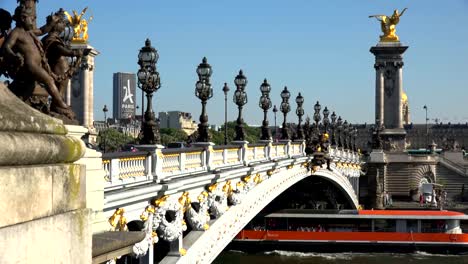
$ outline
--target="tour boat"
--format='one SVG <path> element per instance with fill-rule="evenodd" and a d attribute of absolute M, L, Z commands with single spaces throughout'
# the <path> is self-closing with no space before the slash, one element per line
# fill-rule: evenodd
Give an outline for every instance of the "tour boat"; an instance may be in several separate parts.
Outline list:
<path fill-rule="evenodd" d="M 464 234 L 461 227 L 468 222 L 468 215 L 459 212 L 449 211 L 407 210 L 345 210 L 330 212 L 315 212 L 304 210 L 284 210 L 265 216 L 263 225 L 242 230 L 231 243 L 230 248 L 250 252 L 258 252 L 276 250 L 311 252 L 406 252 L 421 251 L 437 253 L 459 253 L 468 252 L 468 234 Z"/>

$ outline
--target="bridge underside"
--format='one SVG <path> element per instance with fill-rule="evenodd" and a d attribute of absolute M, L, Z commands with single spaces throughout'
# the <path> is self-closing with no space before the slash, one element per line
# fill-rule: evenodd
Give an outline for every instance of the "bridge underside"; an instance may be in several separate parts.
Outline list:
<path fill-rule="evenodd" d="M 302 202 L 307 200 L 306 204 L 310 202 L 308 206 L 315 207 L 313 199 L 323 199 L 331 202 L 326 202 L 326 208 L 331 208 L 336 207 L 338 203 L 345 208 L 356 209 L 358 205 L 357 198 L 351 185 L 345 185 L 343 180 L 344 176 L 337 171 L 332 172 L 325 169 L 319 169 L 313 174 L 306 168 L 299 166 L 294 166 L 292 169 L 282 168 L 247 193 L 240 204 L 231 207 L 218 219 L 212 224 L 209 230 L 203 231 L 192 232 L 184 238 L 184 245 L 187 250 L 187 254 L 177 259 L 177 263 L 191 263 L 195 260 L 200 263 L 208 263 L 212 261 L 253 218 L 257 216 L 260 212 L 274 208 L 279 205 L 288 203 L 287 197 L 296 190 L 300 190 L 302 193 L 296 193 L 296 197 L 302 197 Z M 306 190 L 309 188 L 321 188 L 324 187 L 330 190 L 330 194 L 314 197 L 308 195 L 312 194 Z M 170 258 L 174 261 L 175 257 L 169 257 L 164 260 L 168 263 Z M 333 178 L 338 178 L 342 180 L 335 181 Z M 268 205 L 275 200 L 270 207 Z"/>

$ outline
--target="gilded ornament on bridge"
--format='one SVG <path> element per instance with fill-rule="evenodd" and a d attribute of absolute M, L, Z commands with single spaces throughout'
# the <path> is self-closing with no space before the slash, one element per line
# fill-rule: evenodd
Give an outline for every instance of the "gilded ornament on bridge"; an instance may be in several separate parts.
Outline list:
<path fill-rule="evenodd" d="M 381 29 L 383 33 L 384 34 L 380 36 L 380 41 L 383 42 L 398 42 L 399 38 L 396 34 L 396 26 L 399 22 L 400 18 L 406 10 L 408 8 L 404 8 L 400 14 L 396 8 L 394 11 L 392 15 L 391 16 L 381 15 L 372 15 L 368 17 L 370 18 L 375 17 L 377 20 L 381 22 Z"/>
<path fill-rule="evenodd" d="M 169 197 L 169 195 L 165 195 L 161 197 L 154 201 L 154 205 L 158 207 L 160 207 L 164 206 L 164 205 Z"/>
<path fill-rule="evenodd" d="M 108 220 L 109 224 L 113 227 L 113 231 L 127 231 L 127 227 L 126 225 L 127 223 L 126 218 L 124 215 L 125 212 L 123 208 L 118 208 L 114 213 Z"/>
<path fill-rule="evenodd" d="M 261 183 L 262 181 L 262 180 L 261 176 L 258 172 L 254 178 L 254 182 L 257 184 Z"/>
<path fill-rule="evenodd" d="M 243 182 L 248 183 L 251 179 L 251 175 L 246 175 L 248 176 L 244 176 L 242 179 L 242 181 L 245 181 Z"/>
<path fill-rule="evenodd" d="M 82 12 L 78 15 L 77 11 L 74 10 L 72 11 L 73 15 L 70 15 L 68 12 L 64 11 L 65 15 L 70 23 L 71 26 L 73 27 L 74 33 L 72 40 L 73 43 L 87 43 L 88 39 L 88 22 L 92 21 L 93 17 L 94 16 L 90 16 L 87 21 L 84 17 L 83 17 L 87 10 L 87 7 L 82 10 Z"/>
<path fill-rule="evenodd" d="M 217 188 L 217 183 L 215 183 L 213 184 L 208 187 L 208 191 L 211 192 L 215 191 Z"/>

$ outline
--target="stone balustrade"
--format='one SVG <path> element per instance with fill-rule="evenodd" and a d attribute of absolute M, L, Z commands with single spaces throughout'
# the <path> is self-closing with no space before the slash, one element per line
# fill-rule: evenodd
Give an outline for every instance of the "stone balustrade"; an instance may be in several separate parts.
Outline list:
<path fill-rule="evenodd" d="M 104 154 L 102 165 L 105 172 L 104 176 L 106 189 L 113 189 L 153 182 L 169 181 L 175 179 L 198 173 L 208 172 L 225 168 L 245 166 L 250 164 L 282 159 L 292 157 L 304 156 L 305 143 L 301 141 L 285 142 L 270 143 L 272 142 L 240 145 L 221 145 L 202 147 L 196 147 L 180 149 L 159 149 L 153 152 L 139 151 L 141 152 L 130 152 L 108 153 Z M 346 176 L 347 167 L 343 164 L 361 164 L 360 156 L 352 151 L 335 148 L 330 148 L 329 153 L 335 168 L 342 170 Z"/>

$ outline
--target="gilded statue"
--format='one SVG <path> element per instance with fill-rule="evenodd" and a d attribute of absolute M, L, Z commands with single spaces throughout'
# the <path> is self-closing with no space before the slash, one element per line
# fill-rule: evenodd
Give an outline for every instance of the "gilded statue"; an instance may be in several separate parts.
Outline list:
<path fill-rule="evenodd" d="M 380 41 L 383 42 L 398 42 L 399 38 L 396 34 L 396 26 L 399 22 L 400 18 L 404 13 L 407 9 L 408 8 L 404 8 L 400 14 L 396 8 L 394 11 L 392 15 L 391 16 L 381 15 L 372 15 L 368 17 L 370 18 L 375 17 L 377 20 L 381 22 L 381 29 L 383 33 L 384 34 L 380 36 Z"/>
<path fill-rule="evenodd" d="M 77 43 L 86 43 L 88 39 L 88 21 L 85 19 L 83 17 L 87 10 L 86 6 L 78 16 L 78 13 L 74 10 L 72 11 L 73 15 L 73 16 L 69 14 L 69 13 L 65 11 L 64 13 L 74 30 L 74 35 L 72 39 L 72 42 Z M 89 20 L 89 22 L 93 19 L 92 15 L 88 20 Z"/>

